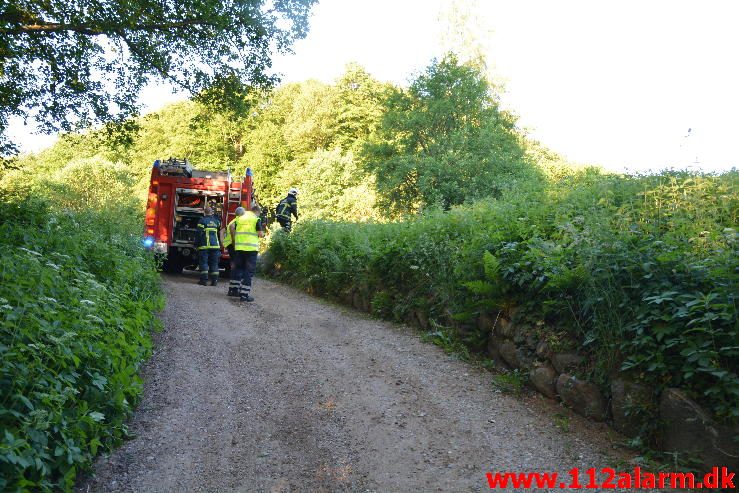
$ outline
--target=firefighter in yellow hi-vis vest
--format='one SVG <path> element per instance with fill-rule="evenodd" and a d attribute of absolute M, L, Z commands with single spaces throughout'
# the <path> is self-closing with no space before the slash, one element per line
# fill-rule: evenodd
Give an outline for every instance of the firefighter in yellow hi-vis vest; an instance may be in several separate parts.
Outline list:
<path fill-rule="evenodd" d="M 261 208 L 255 204 L 249 212 L 241 207 L 236 209 L 236 218 L 229 226 L 229 232 L 234 249 L 235 261 L 235 270 L 229 284 L 229 295 L 238 292 L 241 301 L 255 301 L 251 294 L 252 279 L 256 269 L 256 264 L 259 246 L 259 239 L 263 237 L 262 226 L 260 216 Z"/>
<path fill-rule="evenodd" d="M 223 230 L 222 239 L 222 245 L 224 249 L 228 252 L 229 258 L 229 267 L 230 277 L 235 275 L 235 255 L 234 246 L 232 243 L 232 239 L 230 231 L 230 227 L 232 223 L 236 220 L 234 219 L 227 224 Z M 238 289 L 232 290 L 230 284 L 229 286 L 228 296 L 238 296 Z"/>

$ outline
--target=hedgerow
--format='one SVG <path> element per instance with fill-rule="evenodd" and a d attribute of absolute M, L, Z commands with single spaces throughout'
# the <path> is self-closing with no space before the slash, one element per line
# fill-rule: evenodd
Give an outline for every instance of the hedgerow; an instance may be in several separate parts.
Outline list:
<path fill-rule="evenodd" d="M 575 346 L 591 355 L 588 378 L 601 385 L 607 395 L 609 379 L 617 372 L 629 372 L 658 391 L 668 386 L 684 388 L 723 421 L 739 420 L 739 335 L 736 312 L 739 265 L 737 226 L 739 172 L 734 171 L 717 176 L 670 172 L 654 176 L 619 177 L 588 170 L 561 179 L 545 189 L 512 190 L 499 200 L 484 200 L 446 212 L 436 211 L 403 222 L 359 224 L 316 221 L 299 224 L 290 235 L 274 234 L 269 251 L 277 274 L 314 292 L 348 300 L 355 294 L 370 301 L 373 313 L 399 321 L 427 318 L 448 329 L 473 349 L 481 349 L 487 336 L 474 322 L 482 313 L 494 316 L 515 306 L 519 323 L 530 323 L 550 341 Z"/>
<path fill-rule="evenodd" d="M 142 391 L 137 371 L 151 349 L 150 332 L 157 324 L 154 313 L 164 305 L 154 262 L 139 245 L 140 213 L 125 206 L 96 210 L 83 208 L 76 212 L 65 212 L 40 199 L 11 199 L 6 194 L 0 202 L 0 444 L 0 491 L 46 491 L 71 490 L 77 473 L 89 465 L 98 451 L 112 447 L 128 434 L 125 421 Z"/>

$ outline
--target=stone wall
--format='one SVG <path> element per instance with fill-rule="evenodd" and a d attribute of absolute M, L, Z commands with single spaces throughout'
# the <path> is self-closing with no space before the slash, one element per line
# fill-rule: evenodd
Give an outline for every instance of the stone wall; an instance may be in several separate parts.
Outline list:
<path fill-rule="evenodd" d="M 656 422 L 659 429 L 659 446 L 665 451 L 683 454 L 683 458 L 698 458 L 706 470 L 716 466 L 725 466 L 734 471 L 739 470 L 739 443 L 735 439 L 739 434 L 739 426 L 729 427 L 715 422 L 708 412 L 679 389 L 667 388 L 658 395 L 656 390 L 639 382 L 627 374 L 614 374 L 605 393 L 600 387 L 577 376 L 585 373 L 588 363 L 585 357 L 576 350 L 556 350 L 546 341 L 536 336 L 547 331 L 514 324 L 509 317 L 481 315 L 478 320 L 478 328 L 488 333 L 488 354 L 497 364 L 528 373 L 530 386 L 548 398 L 561 401 L 578 413 L 596 421 L 606 421 L 619 432 L 629 437 L 637 437 Z"/>

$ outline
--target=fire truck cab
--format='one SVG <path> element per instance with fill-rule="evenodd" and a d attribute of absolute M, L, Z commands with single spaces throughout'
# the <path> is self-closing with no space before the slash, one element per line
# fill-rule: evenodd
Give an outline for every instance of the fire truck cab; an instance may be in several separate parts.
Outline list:
<path fill-rule="evenodd" d="M 186 267 L 197 265 L 198 261 L 195 243 L 198 222 L 204 215 L 205 206 L 211 206 L 221 219 L 223 229 L 235 216 L 235 209 L 240 206 L 249 209 L 255 202 L 251 168 L 246 168 L 244 177 L 239 181 L 232 181 L 230 171 L 211 171 L 194 169 L 188 161 L 171 158 L 163 161 L 155 160 L 152 170 L 145 219 L 144 237 L 143 242 L 145 247 L 165 256 L 163 268 L 166 272 L 179 273 Z M 226 267 L 230 264 L 227 250 L 221 257 L 221 264 Z"/>

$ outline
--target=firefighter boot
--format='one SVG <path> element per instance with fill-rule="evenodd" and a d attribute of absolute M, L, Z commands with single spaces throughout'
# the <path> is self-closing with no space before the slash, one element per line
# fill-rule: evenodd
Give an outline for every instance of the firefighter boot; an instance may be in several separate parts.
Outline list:
<path fill-rule="evenodd" d="M 232 276 L 229 283 L 228 296 L 235 296 L 233 297 L 239 296 L 239 291 L 240 281 L 234 279 L 232 274 Z"/>
<path fill-rule="evenodd" d="M 242 285 L 240 288 L 240 301 L 242 302 L 246 301 L 247 302 L 254 302 L 254 297 L 250 296 L 251 286 L 246 286 Z"/>
<path fill-rule="evenodd" d="M 207 286 L 207 278 L 205 279 L 201 278 L 198 282 L 198 284 L 203 286 Z"/>
<path fill-rule="evenodd" d="M 218 278 L 212 278 L 210 282 L 210 286 L 217 286 L 218 284 Z"/>

